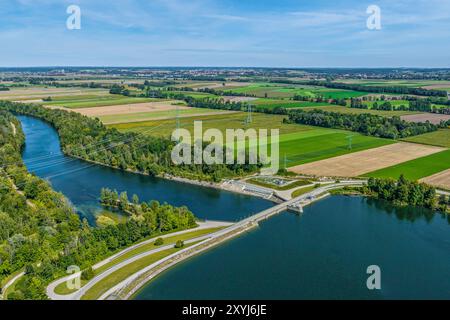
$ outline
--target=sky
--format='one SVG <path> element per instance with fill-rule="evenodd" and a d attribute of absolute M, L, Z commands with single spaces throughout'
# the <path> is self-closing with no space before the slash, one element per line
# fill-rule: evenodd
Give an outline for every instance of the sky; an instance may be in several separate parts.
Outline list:
<path fill-rule="evenodd" d="M 244 67 L 450 67 L 450 0 L 240 0 L 0 0 L 0 40 L 2 44 L 0 52 L 0 67 L 61 66 L 209 66 Z M 69 30 L 65 24 L 69 16 L 66 9 L 71 5 L 78 5 L 81 11 L 81 30 Z M 380 9 L 381 30 L 371 30 L 366 26 L 369 15 L 366 11 L 370 5 L 377 5 Z"/>

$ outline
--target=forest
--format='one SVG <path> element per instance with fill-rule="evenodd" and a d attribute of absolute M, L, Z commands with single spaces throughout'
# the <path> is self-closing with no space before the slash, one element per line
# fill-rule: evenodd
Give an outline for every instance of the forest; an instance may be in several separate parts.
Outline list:
<path fill-rule="evenodd" d="M 166 175 L 179 176 L 192 179 L 218 182 L 225 177 L 233 177 L 258 171 L 262 164 L 215 164 L 211 165 L 201 164 L 190 164 L 176 165 L 172 163 L 171 152 L 176 143 L 168 139 L 131 132 L 123 133 L 114 128 L 107 128 L 97 119 L 93 119 L 74 112 L 70 112 L 63 110 L 51 110 L 37 105 L 6 102 L 0 102 L 0 107 L 16 113 L 34 116 L 46 121 L 55 127 L 59 135 L 63 152 L 67 155 L 116 168 L 158 176 Z"/>
<path fill-rule="evenodd" d="M 423 207 L 431 209 L 436 209 L 438 206 L 438 202 L 436 196 L 436 192 L 435 188 L 426 184 L 406 180 L 402 174 L 397 181 L 393 179 L 383 179 L 369 178 L 367 186 L 363 187 L 363 192 L 368 195 L 371 195 L 394 203 L 395 204 L 404 206 L 406 205 Z"/>
<path fill-rule="evenodd" d="M 385 117 L 377 115 L 367 114 L 346 114 L 335 112 L 329 112 L 317 109 L 312 111 L 292 110 L 288 112 L 289 118 L 284 120 L 288 122 L 329 128 L 342 129 L 358 132 L 366 135 L 384 138 L 395 139 L 404 138 L 438 130 L 440 126 L 432 124 L 428 122 L 424 123 L 419 123 L 409 122 L 402 120 L 398 117 Z M 448 126 L 448 123 L 443 123 L 442 127 Z"/>

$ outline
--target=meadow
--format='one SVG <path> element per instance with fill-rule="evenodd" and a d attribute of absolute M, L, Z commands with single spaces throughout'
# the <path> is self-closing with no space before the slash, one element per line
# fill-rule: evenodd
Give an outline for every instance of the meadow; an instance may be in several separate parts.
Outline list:
<path fill-rule="evenodd" d="M 301 101 L 286 100 L 276 99 L 272 99 L 260 98 L 248 103 L 257 107 L 255 108 L 270 108 L 270 109 L 278 107 L 289 108 L 294 108 L 313 107 L 330 106 L 334 105 L 324 102 L 318 103 L 319 102 Z"/>
<path fill-rule="evenodd" d="M 245 121 L 247 114 L 243 112 L 238 113 L 180 118 L 180 127 L 188 130 L 193 134 L 194 120 L 202 120 L 204 131 L 210 128 L 217 128 L 223 132 L 227 129 L 251 128 L 256 129 L 280 129 L 280 161 L 283 166 L 286 158 L 286 166 L 292 166 L 310 162 L 377 147 L 392 143 L 394 141 L 366 136 L 356 133 L 340 130 L 283 123 L 285 116 L 264 114 L 253 114 L 251 123 L 246 126 Z M 148 134 L 169 137 L 176 126 L 176 120 L 171 119 L 156 121 L 147 121 L 135 123 L 124 123 L 110 126 L 116 128 L 121 131 L 129 131 L 142 132 Z M 349 148 L 349 136 L 352 136 L 352 149 Z"/>
<path fill-rule="evenodd" d="M 349 79 L 351 80 L 339 81 L 337 82 L 343 82 L 347 83 L 358 84 L 368 86 L 394 86 L 417 87 L 426 87 L 439 85 L 442 86 L 448 85 L 450 87 L 450 81 L 432 80 L 369 80 L 353 79 Z"/>
<path fill-rule="evenodd" d="M 331 89 L 322 87 L 297 85 L 293 86 L 291 85 L 260 83 L 255 83 L 249 85 L 230 89 L 228 88 L 219 88 L 216 90 L 221 90 L 227 93 L 235 93 L 253 95 L 262 98 L 276 98 L 280 99 L 291 98 L 297 95 L 310 97 L 312 98 L 320 96 L 330 99 L 337 99 L 357 97 L 363 96 L 368 94 L 367 92 L 363 92 L 346 90 Z"/>
<path fill-rule="evenodd" d="M 412 137 L 403 140 L 406 141 L 411 142 L 431 145 L 445 147 L 450 148 L 450 129 L 440 129 L 440 130 Z"/>
<path fill-rule="evenodd" d="M 403 174 L 407 179 L 414 180 L 418 180 L 432 175 L 450 168 L 450 150 L 446 150 L 441 152 L 409 161 L 393 166 L 365 174 L 366 177 L 385 178 L 392 178 L 396 179 Z"/>
<path fill-rule="evenodd" d="M 331 112 L 336 112 L 348 114 L 373 114 L 387 117 L 398 116 L 417 114 L 421 112 L 411 111 L 387 111 L 381 110 L 365 109 L 353 108 L 341 106 L 328 106 L 324 107 L 306 107 L 302 110 L 309 111 L 316 109 L 324 110 Z"/>
<path fill-rule="evenodd" d="M 363 102 L 363 104 L 368 106 L 368 108 L 372 108 L 375 102 L 379 106 L 386 102 L 388 102 L 395 108 L 399 107 L 403 105 L 404 106 L 409 107 L 409 102 L 405 100 L 389 100 L 384 101 L 367 101 Z"/>
<path fill-rule="evenodd" d="M 108 106 L 119 105 L 124 105 L 138 103 L 151 102 L 164 101 L 164 100 L 153 98 L 144 98 L 126 97 L 118 95 L 109 95 L 105 97 L 98 97 L 83 99 L 76 99 L 75 97 L 65 100 L 48 101 L 42 103 L 43 105 L 50 106 L 59 106 L 72 109 L 83 108 L 88 108 Z"/>
<path fill-rule="evenodd" d="M 139 122 L 152 120 L 156 120 L 175 119 L 177 115 L 180 117 L 198 116 L 208 114 L 215 114 L 232 113 L 232 111 L 228 111 L 212 109 L 200 108 L 188 108 L 184 109 L 178 109 L 180 110 L 173 109 L 161 111 L 147 112 L 143 112 L 124 114 L 119 114 L 99 116 L 97 117 L 105 124 L 114 124 L 135 122 Z"/>

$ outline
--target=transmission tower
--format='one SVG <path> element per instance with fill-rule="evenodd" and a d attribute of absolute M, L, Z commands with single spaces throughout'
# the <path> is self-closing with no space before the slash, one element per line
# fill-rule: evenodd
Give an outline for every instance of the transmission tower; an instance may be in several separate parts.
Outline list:
<path fill-rule="evenodd" d="M 352 150 L 352 143 L 353 135 L 349 135 L 347 136 L 348 142 L 348 149 L 351 150 Z"/>
<path fill-rule="evenodd" d="M 248 105 L 247 118 L 245 122 L 247 124 L 253 123 L 252 122 L 252 105 Z"/>

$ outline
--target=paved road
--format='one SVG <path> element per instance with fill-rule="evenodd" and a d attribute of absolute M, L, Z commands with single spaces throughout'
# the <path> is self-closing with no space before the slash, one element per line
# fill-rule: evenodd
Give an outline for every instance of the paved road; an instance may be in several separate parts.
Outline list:
<path fill-rule="evenodd" d="M 3 294 L 5 294 L 8 288 L 11 286 L 25 274 L 26 273 L 22 272 L 20 273 L 8 281 L 2 288 L 2 292 L 4 293 L 0 295 L 0 300 L 4 299 L 3 298 Z"/>

